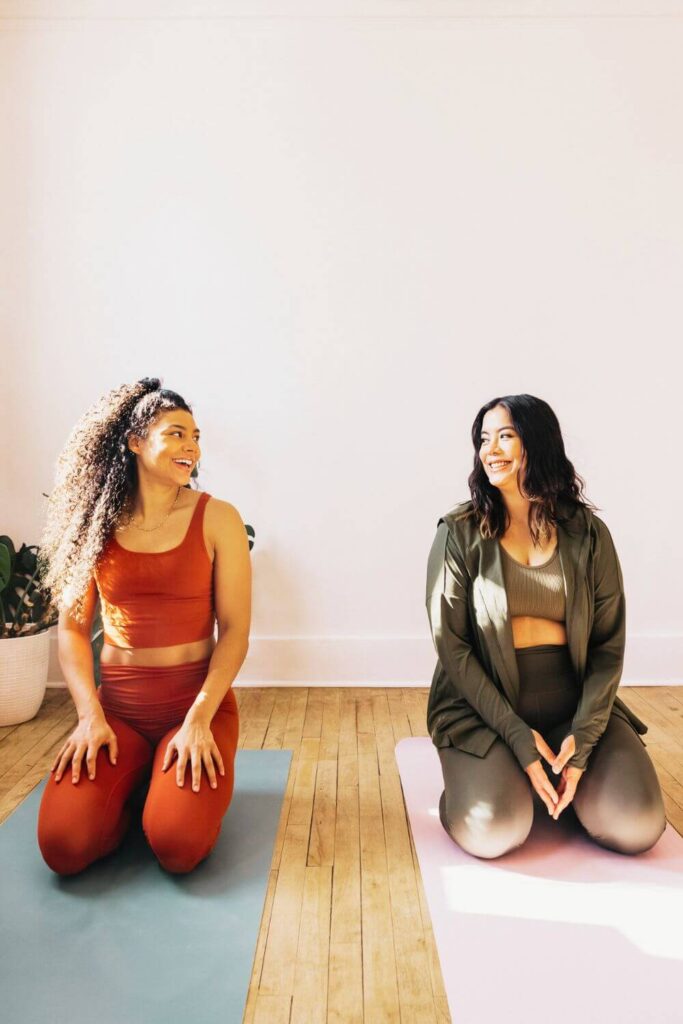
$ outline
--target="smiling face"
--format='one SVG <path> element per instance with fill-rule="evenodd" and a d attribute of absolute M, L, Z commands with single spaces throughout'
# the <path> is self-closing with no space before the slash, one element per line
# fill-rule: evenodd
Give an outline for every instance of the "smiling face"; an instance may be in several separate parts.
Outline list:
<path fill-rule="evenodd" d="M 485 414 L 482 425 L 479 455 L 490 483 L 502 490 L 518 490 L 517 481 L 519 471 L 525 468 L 526 458 L 521 439 L 513 426 L 511 417 L 507 409 L 499 405 L 490 410 Z M 522 472 L 520 479 L 524 476 Z"/>
<path fill-rule="evenodd" d="M 182 486 L 189 482 L 192 470 L 199 460 L 201 453 L 199 445 L 200 433 L 192 415 L 184 410 L 177 409 L 163 412 L 150 424 L 146 438 L 139 438 L 133 434 L 129 439 L 129 447 L 137 456 L 138 472 L 145 472 L 155 479 Z"/>

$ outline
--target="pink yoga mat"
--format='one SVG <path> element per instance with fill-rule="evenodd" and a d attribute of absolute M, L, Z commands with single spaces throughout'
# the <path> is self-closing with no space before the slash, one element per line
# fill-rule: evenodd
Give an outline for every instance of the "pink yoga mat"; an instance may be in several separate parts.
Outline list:
<path fill-rule="evenodd" d="M 556 823 L 543 810 L 537 815 L 528 841 L 518 850 L 495 860 L 482 860 L 464 853 L 445 833 L 438 817 L 438 801 L 444 786 L 438 755 L 429 737 L 400 740 L 396 752 L 406 806 L 422 874 L 453 1024 L 571 1024 L 681 1024 L 683 1020 L 683 841 L 670 825 L 653 849 L 634 858 L 607 851 L 590 840 L 566 812 Z"/>

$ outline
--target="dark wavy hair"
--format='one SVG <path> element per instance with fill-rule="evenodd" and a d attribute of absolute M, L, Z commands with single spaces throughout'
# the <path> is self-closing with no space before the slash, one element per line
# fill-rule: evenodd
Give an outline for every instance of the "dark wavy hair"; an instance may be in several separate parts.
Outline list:
<path fill-rule="evenodd" d="M 471 436 L 475 451 L 473 470 L 468 479 L 474 513 L 483 538 L 501 537 L 509 525 L 509 514 L 499 490 L 490 483 L 480 457 L 481 434 L 485 413 L 497 406 L 503 406 L 508 412 L 526 454 L 526 467 L 521 480 L 518 474 L 519 491 L 530 500 L 529 527 L 534 545 L 538 545 L 549 533 L 553 525 L 570 521 L 579 506 L 599 510 L 584 494 L 585 483 L 567 457 L 557 416 L 547 402 L 530 394 L 519 394 L 493 398 L 479 410 L 472 426 Z"/>
<path fill-rule="evenodd" d="M 145 439 L 151 424 L 160 413 L 177 409 L 193 412 L 187 402 L 176 392 L 163 388 L 158 378 L 145 378 L 133 384 L 123 385 L 108 392 L 86 411 L 75 425 L 57 462 L 54 486 L 48 500 L 46 525 L 40 543 L 40 555 L 45 586 L 49 589 L 51 600 L 58 609 L 68 607 L 76 619 L 82 619 L 84 597 L 97 561 L 114 527 L 124 514 L 138 487 L 136 458 L 127 445 L 131 434 Z"/>

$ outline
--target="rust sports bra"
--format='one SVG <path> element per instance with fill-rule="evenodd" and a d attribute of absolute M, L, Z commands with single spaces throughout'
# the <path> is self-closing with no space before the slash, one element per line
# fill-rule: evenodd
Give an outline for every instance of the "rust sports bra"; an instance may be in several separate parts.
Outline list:
<path fill-rule="evenodd" d="M 204 511 L 210 495 L 204 492 L 199 497 L 186 534 L 180 545 L 166 551 L 152 553 L 132 552 L 122 547 L 112 533 L 99 558 L 94 575 L 100 598 L 105 643 L 120 647 L 147 648 L 169 646 L 201 640 L 213 635 L 215 619 L 212 578 L 213 567 L 205 546 L 203 536 Z"/>

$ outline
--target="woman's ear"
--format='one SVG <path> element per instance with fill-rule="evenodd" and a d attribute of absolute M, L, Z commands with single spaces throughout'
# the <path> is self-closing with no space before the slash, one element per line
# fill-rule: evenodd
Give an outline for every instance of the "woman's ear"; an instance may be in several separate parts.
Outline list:
<path fill-rule="evenodd" d="M 138 454 L 140 451 L 141 442 L 139 437 L 134 434 L 130 434 L 127 440 L 127 445 L 129 450 L 134 454 Z"/>

